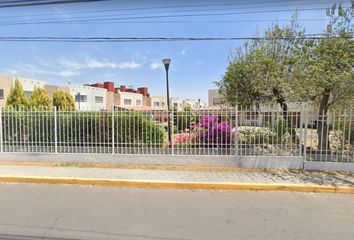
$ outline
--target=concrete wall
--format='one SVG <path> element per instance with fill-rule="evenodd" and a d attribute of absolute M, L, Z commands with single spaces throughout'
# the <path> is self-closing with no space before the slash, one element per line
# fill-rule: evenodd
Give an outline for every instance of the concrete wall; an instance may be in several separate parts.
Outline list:
<path fill-rule="evenodd" d="M 143 96 L 143 106 L 150 107 L 151 107 L 151 97 L 145 96 Z"/>

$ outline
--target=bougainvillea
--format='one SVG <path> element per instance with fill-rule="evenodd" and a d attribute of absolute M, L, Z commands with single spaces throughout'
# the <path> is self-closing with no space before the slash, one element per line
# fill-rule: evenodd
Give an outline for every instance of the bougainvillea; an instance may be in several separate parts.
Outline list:
<path fill-rule="evenodd" d="M 197 134 L 196 140 L 208 145 L 223 145 L 231 143 L 233 140 L 235 135 L 235 131 L 228 121 L 221 121 L 218 116 L 212 115 L 206 115 L 201 118 L 198 123 L 190 127 L 195 130 Z"/>

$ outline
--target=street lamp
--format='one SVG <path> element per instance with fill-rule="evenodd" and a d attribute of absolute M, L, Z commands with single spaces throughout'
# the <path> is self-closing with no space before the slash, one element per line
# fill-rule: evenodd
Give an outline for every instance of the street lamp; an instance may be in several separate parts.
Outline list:
<path fill-rule="evenodd" d="M 169 81 L 168 74 L 169 66 L 171 62 L 171 59 L 163 59 L 162 61 L 165 67 L 166 73 L 166 79 L 167 93 L 167 97 L 168 115 L 168 139 L 170 144 L 171 142 L 171 120 L 170 116 L 171 114 L 170 109 L 170 105 L 169 88 Z"/>

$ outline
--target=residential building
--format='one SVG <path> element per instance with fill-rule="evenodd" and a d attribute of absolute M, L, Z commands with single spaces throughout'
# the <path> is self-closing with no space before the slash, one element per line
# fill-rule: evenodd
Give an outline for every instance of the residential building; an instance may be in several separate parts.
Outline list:
<path fill-rule="evenodd" d="M 151 109 L 151 102 L 150 97 L 148 92 L 148 88 L 144 87 L 139 88 L 135 89 L 131 88 L 127 88 L 125 85 L 121 85 L 119 88 L 115 88 L 114 82 L 106 82 L 93 84 L 89 86 L 108 90 L 107 91 L 106 109 L 118 108 L 135 109 L 139 110 L 144 109 Z"/>
<path fill-rule="evenodd" d="M 220 107 L 224 105 L 225 103 L 224 99 L 223 98 L 219 93 L 218 90 L 214 89 L 215 90 L 209 90 L 208 93 L 208 106 L 211 108 Z"/>
<path fill-rule="evenodd" d="M 70 91 L 70 92 L 73 96 L 75 100 L 75 107 L 77 110 L 90 111 L 98 111 L 107 110 L 107 103 L 106 105 L 107 97 L 107 89 L 89 86 L 90 85 L 69 85 Z"/>
<path fill-rule="evenodd" d="M 175 97 L 171 97 L 170 100 L 171 111 L 173 109 L 177 109 L 177 111 L 182 111 L 184 108 L 184 101 L 182 99 Z"/>
<path fill-rule="evenodd" d="M 20 81 L 23 87 L 26 96 L 30 98 L 35 87 L 44 87 L 44 81 L 42 81 L 31 79 L 19 77 L 9 76 L 0 76 L 0 107 L 4 107 L 6 104 L 6 100 L 10 92 L 12 87 L 14 84 L 16 79 Z"/>
<path fill-rule="evenodd" d="M 201 110 L 206 108 L 207 107 L 207 103 L 205 101 L 198 99 L 199 100 L 193 99 L 184 99 L 183 102 L 183 107 L 189 106 L 190 107 L 194 110 Z"/>
<path fill-rule="evenodd" d="M 151 108 L 154 110 L 167 110 L 167 98 L 163 96 L 151 96 Z"/>

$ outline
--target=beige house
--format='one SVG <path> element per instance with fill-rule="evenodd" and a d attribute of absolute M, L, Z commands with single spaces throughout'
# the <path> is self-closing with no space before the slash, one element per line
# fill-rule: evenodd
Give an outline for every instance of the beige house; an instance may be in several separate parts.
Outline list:
<path fill-rule="evenodd" d="M 10 92 L 12 87 L 15 83 L 16 79 L 20 81 L 23 87 L 25 94 L 27 97 L 31 97 L 31 95 L 35 87 L 44 87 L 44 81 L 42 81 L 31 79 L 19 77 L 5 76 L 0 76 L 0 107 L 4 107 L 6 104 L 6 100 Z"/>
<path fill-rule="evenodd" d="M 12 77 L 0 76 L 0 107 L 5 107 L 6 103 L 7 96 L 8 96 L 11 90 L 13 83 Z"/>

